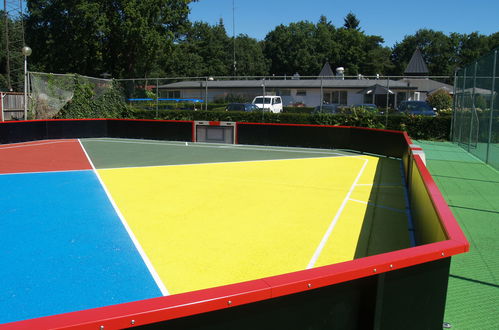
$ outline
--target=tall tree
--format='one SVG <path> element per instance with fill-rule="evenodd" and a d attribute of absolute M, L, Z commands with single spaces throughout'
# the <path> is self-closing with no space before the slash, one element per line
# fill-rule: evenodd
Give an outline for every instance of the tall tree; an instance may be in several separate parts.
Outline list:
<path fill-rule="evenodd" d="M 360 26 L 360 22 L 357 18 L 356 15 L 351 12 L 349 12 L 344 19 L 344 28 L 349 29 L 360 30 L 359 24 Z"/>
<path fill-rule="evenodd" d="M 0 90 L 7 90 L 22 91 L 24 82 L 23 57 L 21 53 L 22 43 L 22 23 L 20 17 L 6 16 L 4 11 L 0 11 L 0 17 L 2 21 L 0 25 Z M 9 43 L 9 51 L 7 55 L 7 43 Z M 7 58 L 7 56 L 9 64 L 7 69 Z M 7 70 L 8 69 L 10 73 L 8 76 Z M 5 33 L 7 28 L 9 33 Z M 7 41 L 7 36 L 8 34 L 9 41 Z M 7 24 L 4 23 L 6 18 Z"/>
<path fill-rule="evenodd" d="M 392 53 L 392 61 L 395 67 L 393 74 L 402 75 L 415 49 L 419 48 L 428 67 L 430 75 L 452 75 L 456 62 L 455 46 L 453 40 L 447 36 L 442 32 L 429 29 L 420 29 L 414 35 L 406 36 L 402 42 L 395 44 Z"/>
<path fill-rule="evenodd" d="M 359 30 L 357 25 L 353 28 L 336 28 L 329 22 L 325 16 L 321 16 L 317 24 L 304 21 L 290 24 L 288 26 L 280 25 L 267 34 L 264 43 L 264 53 L 271 61 L 271 72 L 280 75 L 289 75 L 297 72 L 303 75 L 317 75 L 327 60 L 333 67 L 344 66 L 346 75 L 354 75 L 359 74 L 370 75 L 378 73 L 384 73 L 390 68 L 389 55 L 389 50 L 382 47 L 383 39 L 378 36 L 370 36 Z"/>
<path fill-rule="evenodd" d="M 32 62 L 41 70 L 55 72 L 76 72 L 95 76 L 105 72 L 111 73 L 114 77 L 147 76 L 157 67 L 160 56 L 171 49 L 176 31 L 186 22 L 189 11 L 188 4 L 193 0 L 28 0 L 27 5 L 28 15 L 26 26 L 28 42 L 33 48 Z"/>

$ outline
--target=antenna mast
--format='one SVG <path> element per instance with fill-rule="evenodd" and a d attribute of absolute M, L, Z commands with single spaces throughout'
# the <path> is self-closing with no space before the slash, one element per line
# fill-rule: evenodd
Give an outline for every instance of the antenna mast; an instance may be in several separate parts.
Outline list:
<path fill-rule="evenodd" d="M 233 21 L 233 70 L 234 76 L 237 76 L 237 71 L 236 52 L 236 46 L 235 27 L 235 0 L 232 0 Z"/>

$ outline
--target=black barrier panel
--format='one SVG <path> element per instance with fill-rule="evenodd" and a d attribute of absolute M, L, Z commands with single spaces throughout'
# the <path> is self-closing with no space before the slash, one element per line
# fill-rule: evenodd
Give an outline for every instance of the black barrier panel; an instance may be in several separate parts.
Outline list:
<path fill-rule="evenodd" d="M 140 329 L 231 329 L 246 329 L 250 330 L 267 329 L 373 329 L 377 282 L 375 276 L 348 282 L 341 283 L 317 289 L 235 307 L 191 316 L 144 326 Z"/>
<path fill-rule="evenodd" d="M 395 132 L 379 130 L 356 128 L 351 127 L 350 144 L 350 149 L 370 153 L 393 157 L 402 158 L 404 153 L 407 152 L 407 144 L 402 132 Z"/>
<path fill-rule="evenodd" d="M 46 122 L 44 121 L 32 121 L 28 122 L 14 122 L 4 123 L 0 124 L 0 143 L 14 143 L 28 141 L 47 139 Z"/>
<path fill-rule="evenodd" d="M 323 148 L 336 148 L 341 149 L 348 148 L 348 142 L 350 138 L 350 128 L 346 127 L 310 126 L 279 125 L 251 124 L 241 124 L 239 123 L 237 127 L 238 141 L 239 144 L 261 145 L 286 146 Z"/>
<path fill-rule="evenodd" d="M 46 121 L 47 129 L 47 139 L 78 138 L 107 137 L 107 120 L 103 119 L 101 120 L 73 120 L 51 121 Z"/>
<path fill-rule="evenodd" d="M 450 257 L 429 262 L 379 275 L 375 324 L 374 329 L 442 329 L 447 291 L 450 266 Z"/>
<path fill-rule="evenodd" d="M 442 329 L 450 261 L 450 257 L 435 261 L 364 278 L 337 284 L 313 290 L 221 310 L 171 320 L 139 327 L 143 329 L 259 329 L 370 329 Z"/>
<path fill-rule="evenodd" d="M 147 121 L 125 120 L 108 120 L 108 137 L 119 138 L 149 139 L 160 140 L 183 141 L 192 141 L 193 122 L 180 122 L 158 121 Z"/>

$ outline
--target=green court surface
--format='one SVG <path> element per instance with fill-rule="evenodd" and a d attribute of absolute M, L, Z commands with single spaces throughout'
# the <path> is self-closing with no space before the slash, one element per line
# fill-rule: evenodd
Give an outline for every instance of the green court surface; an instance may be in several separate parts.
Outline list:
<path fill-rule="evenodd" d="M 170 294 L 180 293 L 240 282 L 347 261 L 362 257 L 411 247 L 410 218 L 403 175 L 401 169 L 401 160 L 325 149 L 295 148 L 116 139 L 82 139 L 81 143 L 124 219 L 141 245 L 162 282 Z"/>
<path fill-rule="evenodd" d="M 453 329 L 499 329 L 499 172 L 490 166 L 485 164 L 456 145 L 449 142 L 416 141 L 425 150 L 429 170 L 459 223 L 470 243 L 470 252 L 452 257 L 445 317 L 445 321 L 450 323 Z"/>

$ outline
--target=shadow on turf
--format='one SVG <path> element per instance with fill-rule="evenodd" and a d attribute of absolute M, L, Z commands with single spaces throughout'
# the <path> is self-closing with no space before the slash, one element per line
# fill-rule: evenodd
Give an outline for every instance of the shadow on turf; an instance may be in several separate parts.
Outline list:
<path fill-rule="evenodd" d="M 455 205 L 451 205 L 449 204 L 450 207 L 463 209 L 475 211 L 482 212 L 492 213 L 495 214 L 499 214 L 499 212 L 497 211 L 488 210 L 482 209 L 473 208 L 460 206 Z"/>
<path fill-rule="evenodd" d="M 449 276 L 453 278 L 454 278 L 471 282 L 484 285 L 490 286 L 492 287 L 499 288 L 499 285 L 482 281 L 469 278 L 455 275 L 450 274 Z"/>
<path fill-rule="evenodd" d="M 475 181 L 479 182 L 492 183 L 499 183 L 498 181 L 491 181 L 487 180 L 475 179 L 459 177 L 448 176 L 442 175 L 438 175 L 434 174 L 431 176 L 436 177 L 449 178 L 453 179 L 462 180 Z"/>

